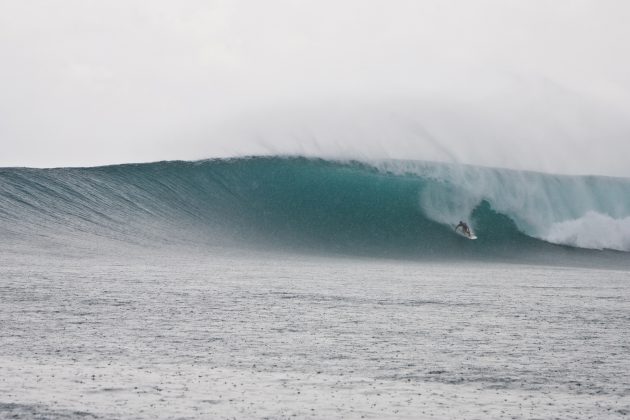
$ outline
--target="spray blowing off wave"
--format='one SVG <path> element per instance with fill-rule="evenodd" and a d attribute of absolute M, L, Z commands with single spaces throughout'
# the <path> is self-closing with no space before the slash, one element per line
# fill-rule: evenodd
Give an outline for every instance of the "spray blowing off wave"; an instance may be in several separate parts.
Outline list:
<path fill-rule="evenodd" d="M 0 170 L 0 231 L 8 244 L 19 244 L 27 247 L 36 244 L 73 244 L 78 247 L 110 241 L 152 246 L 176 244 L 296 249 L 347 254 L 414 257 L 526 259 L 536 255 L 558 255 L 579 251 L 553 244 L 575 247 L 630 251 L 630 181 L 612 178 L 555 176 L 526 172 L 410 161 L 343 162 L 301 158 L 265 157 L 191 162 L 162 162 L 149 164 L 41 170 L 16 168 Z M 480 238 L 470 242 L 454 234 L 453 227 L 460 219 L 469 221 Z"/>
<path fill-rule="evenodd" d="M 420 205 L 426 215 L 433 220 L 447 224 L 455 220 L 469 217 L 484 200 L 496 211 L 510 218 L 522 232 L 529 236 L 558 244 L 591 249 L 610 249 L 630 252 L 630 181 L 616 178 L 585 176 L 556 176 L 524 171 L 503 170 L 460 165 L 412 163 L 408 162 L 384 162 L 377 166 L 383 170 L 400 174 L 412 174 L 432 181 L 425 184 L 420 193 Z"/>

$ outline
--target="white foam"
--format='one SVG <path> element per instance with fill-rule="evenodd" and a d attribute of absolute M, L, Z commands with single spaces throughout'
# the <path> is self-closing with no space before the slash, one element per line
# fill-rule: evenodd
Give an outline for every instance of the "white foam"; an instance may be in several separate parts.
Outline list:
<path fill-rule="evenodd" d="M 630 188 L 629 180 L 616 178 L 548 175 L 539 173 L 457 165 L 437 164 L 418 162 L 390 161 L 374 164 L 380 170 L 401 174 L 416 174 L 432 180 L 420 191 L 419 206 L 427 217 L 440 223 L 451 225 L 465 219 L 474 226 L 473 211 L 485 199 L 495 211 L 510 217 L 520 231 L 530 236 L 558 244 L 591 249 L 606 249 L 630 251 L 630 203 L 627 199 Z"/>
<path fill-rule="evenodd" d="M 606 215 L 591 211 L 579 218 L 565 221 L 553 224 L 549 229 L 549 233 L 542 238 L 550 242 L 560 244 L 592 249 L 609 249 L 623 251 L 630 251 L 630 217 L 616 219 Z"/>

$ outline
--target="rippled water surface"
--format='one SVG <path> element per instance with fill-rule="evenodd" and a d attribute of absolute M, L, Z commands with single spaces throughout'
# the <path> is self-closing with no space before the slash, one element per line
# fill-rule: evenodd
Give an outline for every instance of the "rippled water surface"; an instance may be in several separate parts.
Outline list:
<path fill-rule="evenodd" d="M 167 253 L 124 257 L 38 257 L 3 254 L 0 259 L 0 417 L 81 418 L 305 417 L 426 418 L 620 418 L 630 416 L 630 273 L 621 271 L 490 264 L 466 265 L 268 255 L 176 255 Z"/>

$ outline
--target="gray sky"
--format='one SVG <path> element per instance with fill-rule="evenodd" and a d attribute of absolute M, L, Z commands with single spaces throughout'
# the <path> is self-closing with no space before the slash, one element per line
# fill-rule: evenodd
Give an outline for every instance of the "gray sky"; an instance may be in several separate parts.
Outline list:
<path fill-rule="evenodd" d="M 594 173 L 630 176 L 630 4 L 624 0 L 513 0 L 382 0 L 252 1 L 145 0 L 0 0 L 0 166 L 65 166 L 270 153 L 299 153 L 334 157 L 427 159 L 570 173 Z"/>

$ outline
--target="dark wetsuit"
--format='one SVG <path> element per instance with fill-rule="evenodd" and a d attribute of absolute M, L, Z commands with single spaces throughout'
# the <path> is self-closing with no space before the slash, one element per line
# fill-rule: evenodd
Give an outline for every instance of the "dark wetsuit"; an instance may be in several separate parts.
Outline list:
<path fill-rule="evenodd" d="M 458 225 L 456 226 L 456 230 L 461 227 L 463 232 L 468 235 L 471 235 L 470 230 L 467 224 L 461 221 L 460 221 Z"/>

